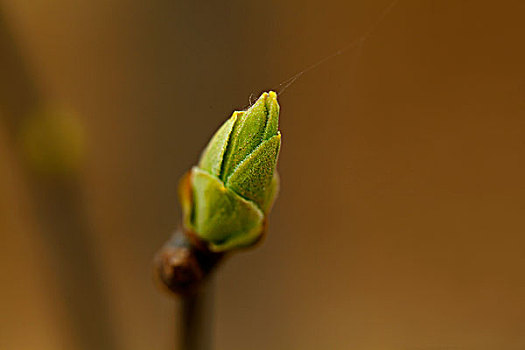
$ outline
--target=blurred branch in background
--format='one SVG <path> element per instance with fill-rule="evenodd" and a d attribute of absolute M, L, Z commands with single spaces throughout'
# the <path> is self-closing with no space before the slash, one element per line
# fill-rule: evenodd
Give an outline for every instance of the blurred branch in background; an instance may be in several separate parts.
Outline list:
<path fill-rule="evenodd" d="M 54 260 L 53 264 L 61 293 L 57 298 L 63 303 L 76 349 L 112 349 L 116 348 L 113 332 L 111 327 L 105 288 L 99 276 L 95 253 L 92 247 L 89 236 L 89 227 L 84 208 L 80 176 L 80 171 L 82 152 L 82 131 L 78 120 L 72 115 L 61 114 L 55 111 L 48 113 L 41 109 L 45 104 L 35 84 L 31 80 L 29 72 L 7 27 L 4 13 L 0 10 L 0 109 L 1 120 L 10 137 L 8 142 L 19 163 L 12 165 L 20 167 L 25 175 L 24 180 L 32 197 L 34 213 L 42 233 L 42 239 Z"/>

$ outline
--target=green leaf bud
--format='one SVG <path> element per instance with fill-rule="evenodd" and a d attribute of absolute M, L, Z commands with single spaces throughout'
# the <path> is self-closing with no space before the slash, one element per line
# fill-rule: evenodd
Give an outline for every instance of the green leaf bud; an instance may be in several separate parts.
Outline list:
<path fill-rule="evenodd" d="M 281 142 L 281 136 L 278 130 L 279 107 L 276 92 L 264 93 L 248 110 L 234 113 L 216 132 L 203 152 L 198 165 L 191 170 L 186 186 L 192 190 L 181 190 L 181 197 L 185 219 L 185 226 L 191 230 L 214 251 L 220 252 L 252 245 L 262 236 L 266 217 L 277 195 L 279 187 L 279 179 L 276 168 Z"/>

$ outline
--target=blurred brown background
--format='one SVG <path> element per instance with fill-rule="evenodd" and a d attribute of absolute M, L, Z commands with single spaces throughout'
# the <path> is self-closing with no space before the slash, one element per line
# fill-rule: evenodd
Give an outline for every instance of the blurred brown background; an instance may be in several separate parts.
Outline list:
<path fill-rule="evenodd" d="M 283 144 L 279 166 L 283 189 L 271 216 L 269 236 L 261 248 L 234 256 L 222 268 L 216 280 L 215 349 L 418 349 L 525 349 L 525 1 L 427 1 L 401 0 L 358 50 L 350 50 L 304 75 L 280 97 Z M 279 87 L 279 83 L 363 35 L 390 1 L 241 1 L 213 2 L 158 0 L 25 1 L 1 0 L 0 5 L 0 272 L 0 349 L 173 349 L 177 303 L 158 290 L 152 280 L 151 258 L 180 221 L 176 192 L 177 180 L 195 161 L 214 129 L 236 109 L 247 107 L 250 95 Z M 47 151 L 46 134 L 57 144 Z"/>

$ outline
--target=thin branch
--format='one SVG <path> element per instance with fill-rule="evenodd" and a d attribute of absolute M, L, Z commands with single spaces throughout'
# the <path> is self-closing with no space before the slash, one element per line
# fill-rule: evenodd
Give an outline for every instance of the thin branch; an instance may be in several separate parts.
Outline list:
<path fill-rule="evenodd" d="M 179 350 L 210 350 L 212 345 L 213 293 L 213 282 L 210 274 L 224 258 L 224 254 L 211 252 L 194 237 L 191 232 L 181 230 L 175 232 L 168 242 L 161 249 L 155 259 L 156 274 L 163 287 L 181 298 L 181 306 L 179 322 L 180 335 Z"/>

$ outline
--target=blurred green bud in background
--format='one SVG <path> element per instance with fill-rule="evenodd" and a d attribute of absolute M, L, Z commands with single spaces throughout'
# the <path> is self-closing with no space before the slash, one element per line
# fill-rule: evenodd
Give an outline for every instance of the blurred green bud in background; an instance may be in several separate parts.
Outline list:
<path fill-rule="evenodd" d="M 278 193 L 279 181 L 276 166 L 282 137 L 278 129 L 279 108 L 276 92 L 264 93 L 247 111 L 237 111 L 218 129 L 201 155 L 199 164 L 192 169 L 181 187 L 181 200 L 184 213 L 184 225 L 205 242 L 212 251 L 221 252 L 252 245 L 262 236 L 266 217 Z"/>
<path fill-rule="evenodd" d="M 41 175 L 66 175 L 77 171 L 81 166 L 83 159 L 85 147 L 84 129 L 80 119 L 76 114 L 64 112 L 57 110 L 39 110 L 23 122 L 20 129 L 19 140 L 22 153 L 25 161 L 31 169 Z"/>

